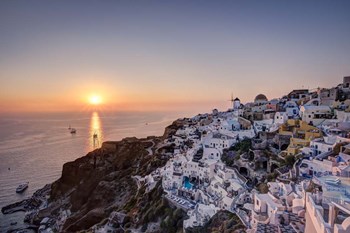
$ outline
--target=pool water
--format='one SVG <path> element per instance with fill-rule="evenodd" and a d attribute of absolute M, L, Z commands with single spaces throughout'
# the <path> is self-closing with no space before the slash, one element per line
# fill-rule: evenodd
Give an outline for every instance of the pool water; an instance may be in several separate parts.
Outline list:
<path fill-rule="evenodd" d="M 188 177 L 185 177 L 184 180 L 184 187 L 187 189 L 192 189 L 193 188 L 193 184 L 191 184 Z"/>

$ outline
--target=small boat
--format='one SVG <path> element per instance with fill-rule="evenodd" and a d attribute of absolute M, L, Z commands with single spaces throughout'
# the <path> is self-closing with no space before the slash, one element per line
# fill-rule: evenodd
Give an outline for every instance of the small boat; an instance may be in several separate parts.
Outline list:
<path fill-rule="evenodd" d="M 96 139 L 98 138 L 98 134 L 96 132 L 93 134 L 93 138 Z"/>
<path fill-rule="evenodd" d="M 69 125 L 68 130 L 71 130 L 71 125 Z"/>
<path fill-rule="evenodd" d="M 76 129 L 75 128 L 71 128 L 70 131 L 71 134 L 75 134 L 76 133 Z"/>
<path fill-rule="evenodd" d="M 16 189 L 16 192 L 19 193 L 21 193 L 28 188 L 28 186 L 29 182 L 25 182 L 27 183 L 20 184 Z"/>

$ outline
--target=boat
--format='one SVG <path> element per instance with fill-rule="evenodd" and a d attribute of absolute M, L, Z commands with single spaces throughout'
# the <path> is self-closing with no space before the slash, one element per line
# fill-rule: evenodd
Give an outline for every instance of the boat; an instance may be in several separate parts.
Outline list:
<path fill-rule="evenodd" d="M 338 178 L 334 179 L 325 179 L 325 183 L 333 185 L 339 185 L 341 182 L 342 181 Z"/>
<path fill-rule="evenodd" d="M 93 138 L 96 139 L 98 138 L 98 134 L 96 132 L 93 134 Z"/>
<path fill-rule="evenodd" d="M 76 129 L 75 128 L 71 128 L 70 131 L 71 134 L 75 134 L 76 133 Z"/>
<path fill-rule="evenodd" d="M 29 182 L 25 182 L 27 183 L 20 184 L 16 189 L 16 192 L 19 193 L 21 193 L 28 188 L 28 186 Z"/>

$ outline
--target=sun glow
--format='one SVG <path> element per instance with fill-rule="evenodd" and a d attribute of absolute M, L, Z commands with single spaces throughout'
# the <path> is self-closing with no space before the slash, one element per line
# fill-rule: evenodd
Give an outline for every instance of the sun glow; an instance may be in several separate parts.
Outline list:
<path fill-rule="evenodd" d="M 89 103 L 93 105 L 97 105 L 101 104 L 102 100 L 100 96 L 98 95 L 92 95 L 91 97 L 90 95 L 89 102 Z"/>

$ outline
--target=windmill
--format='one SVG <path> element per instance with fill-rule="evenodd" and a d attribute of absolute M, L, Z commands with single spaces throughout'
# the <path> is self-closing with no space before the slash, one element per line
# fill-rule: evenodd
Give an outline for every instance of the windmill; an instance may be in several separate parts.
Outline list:
<path fill-rule="evenodd" d="M 234 108 L 234 102 L 233 93 L 231 93 L 231 99 L 227 101 L 230 101 L 231 103 L 232 108 Z"/>

